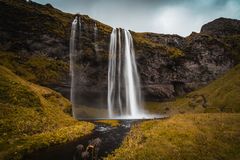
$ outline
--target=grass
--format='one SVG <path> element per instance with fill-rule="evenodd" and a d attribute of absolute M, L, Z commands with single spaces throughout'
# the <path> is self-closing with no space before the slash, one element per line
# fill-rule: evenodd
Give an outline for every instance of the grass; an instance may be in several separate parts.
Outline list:
<path fill-rule="evenodd" d="M 25 79 L 32 82 L 41 84 L 46 83 L 56 83 L 65 78 L 69 71 L 69 64 L 63 61 L 64 60 L 54 59 L 49 57 L 43 54 L 35 54 L 31 56 L 24 56 L 17 53 L 2 51 L 0 51 L 0 65 L 2 65 L 8 68 L 16 74 Z"/>
<path fill-rule="evenodd" d="M 224 75 L 219 78 L 208 85 L 183 97 L 176 98 L 176 100 L 161 103 L 157 102 L 146 102 L 145 108 L 151 112 L 156 113 L 164 113 L 172 115 L 178 113 L 186 113 L 190 112 L 194 113 L 205 112 L 240 112 L 240 100 L 239 102 L 240 96 L 240 65 L 237 65 L 232 69 Z"/>
<path fill-rule="evenodd" d="M 106 158 L 108 160 L 136 160 L 134 159 L 143 160 L 193 160 L 213 160 L 217 159 L 226 160 L 237 160 L 240 156 L 240 127 L 239 129 L 240 121 L 240 114 L 226 113 L 207 113 L 203 114 L 189 114 L 177 115 L 169 119 L 163 120 L 158 120 L 146 121 L 140 124 L 134 126 L 123 142 L 122 146 L 111 155 Z"/>
<path fill-rule="evenodd" d="M 36 85 L 21 78 L 16 75 L 8 69 L 0 65 L 0 136 L 0 159 L 21 159 L 24 154 L 29 153 L 40 148 L 55 144 L 64 143 L 80 137 L 91 132 L 95 128 L 93 124 L 86 122 L 80 122 L 75 120 L 68 114 L 71 109 L 71 105 L 69 101 L 60 94 L 50 89 Z"/>
<path fill-rule="evenodd" d="M 145 108 L 152 113 L 168 114 L 172 116 L 164 120 L 156 120 L 146 121 L 135 125 L 127 136 L 119 149 L 117 149 L 105 159 L 110 160 L 136 160 L 134 159 L 143 160 L 147 159 L 150 160 L 213 160 L 219 159 L 224 160 L 238 160 L 240 156 L 240 106 L 240 65 L 237 65 L 227 73 L 208 85 L 183 97 L 180 97 L 173 101 L 160 103 L 158 102 L 150 102 L 146 103 Z M 235 112 L 233 113 L 226 113 L 228 112 Z"/>
<path fill-rule="evenodd" d="M 120 125 L 120 124 L 119 120 L 98 120 L 95 122 L 100 123 L 101 123 L 109 125 L 113 127 L 116 127 Z"/>

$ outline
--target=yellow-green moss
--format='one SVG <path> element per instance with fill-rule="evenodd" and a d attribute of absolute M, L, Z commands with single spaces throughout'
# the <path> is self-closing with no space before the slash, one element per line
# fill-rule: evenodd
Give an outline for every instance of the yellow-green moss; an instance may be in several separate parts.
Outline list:
<path fill-rule="evenodd" d="M 162 51 L 168 54 L 170 58 L 176 58 L 183 57 L 185 55 L 182 50 L 178 49 L 179 48 L 172 47 L 159 43 L 157 43 L 148 38 L 144 37 L 147 33 L 137 33 L 133 32 L 133 34 L 132 32 L 133 38 L 135 42 L 136 47 L 139 48 L 143 47 L 143 45 L 145 49 L 146 47 L 146 49 L 145 53 L 149 48 L 151 52 L 151 49 L 158 50 Z"/>
<path fill-rule="evenodd" d="M 17 53 L 10 52 L 0 51 L 0 65 L 2 65 L 8 68 L 15 73 L 25 79 L 32 82 L 43 83 L 48 83 L 57 82 L 68 74 L 69 69 L 69 65 L 68 63 L 61 60 L 54 59 L 47 56 L 43 54 L 37 54 L 27 57 L 25 57 Z"/>
<path fill-rule="evenodd" d="M 0 66 L 0 121 L 0 159 L 19 159 L 26 153 L 28 153 L 36 149 L 53 144 L 60 143 L 64 143 L 89 133 L 93 130 L 94 126 L 93 124 L 85 122 L 80 122 L 74 119 L 68 114 L 63 112 L 71 108 L 70 102 L 60 94 L 48 88 L 39 86 L 24 80 L 13 73 L 8 69 L 2 66 Z"/>
<path fill-rule="evenodd" d="M 32 92 L 28 90 L 28 88 L 16 82 L 6 78 L 7 77 L 0 76 L 0 103 L 6 103 L 14 105 L 19 105 L 29 107 L 40 107 L 40 101 L 38 97 Z M 2 72 L 1 72 L 1 74 L 6 74 Z"/>
<path fill-rule="evenodd" d="M 211 160 L 220 159 L 237 160 L 240 156 L 239 147 L 240 149 L 240 141 L 239 137 L 240 133 L 240 114 L 222 113 L 210 114 L 190 114 L 178 115 L 165 120 L 160 120 L 146 121 L 133 127 L 131 131 L 125 139 L 121 147 L 115 151 L 112 155 L 108 156 L 107 160 L 122 160 L 120 159 L 129 160 L 179 160 Z"/>
<path fill-rule="evenodd" d="M 95 122 L 100 123 L 101 123 L 109 125 L 113 127 L 116 127 L 120 125 L 120 124 L 119 120 L 99 120 Z"/>
<path fill-rule="evenodd" d="M 13 142 L 12 143 L 11 145 L 7 146 L 8 152 L 8 153 L 5 157 L 5 159 L 17 160 L 23 158 L 23 155 L 30 153 L 38 149 L 49 147 L 49 146 L 68 142 L 74 140 L 87 134 L 90 134 L 93 129 L 93 125 L 90 123 L 83 122 L 85 123 L 80 123 L 67 127 L 62 127 L 58 129 L 51 131 L 44 132 L 39 134 L 35 134 L 32 136 L 27 136 Z"/>
<path fill-rule="evenodd" d="M 132 32 L 133 38 L 135 42 L 135 45 L 139 46 L 143 46 L 147 48 L 151 48 L 149 49 L 153 48 L 161 50 L 167 51 L 167 46 L 166 46 L 162 44 L 156 43 L 152 41 L 151 40 L 144 37 L 145 33 L 138 33 Z"/>
<path fill-rule="evenodd" d="M 167 50 L 170 55 L 170 58 L 177 58 L 185 56 L 184 55 L 183 51 L 179 49 L 172 47 L 168 47 Z"/>

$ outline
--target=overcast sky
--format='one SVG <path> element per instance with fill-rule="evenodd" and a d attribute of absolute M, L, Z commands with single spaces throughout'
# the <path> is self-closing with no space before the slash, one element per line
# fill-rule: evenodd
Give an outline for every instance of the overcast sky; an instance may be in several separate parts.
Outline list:
<path fill-rule="evenodd" d="M 65 12 L 74 13 L 86 14 L 95 19 L 109 25 L 113 27 L 119 27 L 139 32 L 152 32 L 168 34 L 178 34 L 182 36 L 188 36 L 192 31 L 199 32 L 202 25 L 217 18 L 222 17 L 232 18 L 236 19 L 240 19 L 240 0 L 32 0 L 41 4 L 51 3 L 55 7 Z"/>

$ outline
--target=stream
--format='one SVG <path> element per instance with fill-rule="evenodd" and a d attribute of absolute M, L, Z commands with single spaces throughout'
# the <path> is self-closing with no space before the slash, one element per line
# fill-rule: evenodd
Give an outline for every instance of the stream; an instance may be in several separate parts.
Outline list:
<path fill-rule="evenodd" d="M 92 140 L 96 138 L 100 138 L 102 141 L 98 155 L 98 158 L 101 159 L 109 154 L 116 149 L 119 148 L 124 138 L 129 131 L 130 131 L 131 125 L 138 122 L 138 120 L 120 120 L 120 125 L 116 127 L 112 127 L 108 125 L 99 123 L 91 122 L 95 123 L 95 127 L 94 131 L 90 134 L 79 139 L 75 141 L 69 142 L 65 144 L 60 144 L 36 151 L 23 158 L 26 160 L 73 160 L 74 154 L 75 156 L 76 146 L 80 144 L 84 145 L 86 148 L 87 144 L 88 146 L 89 140 Z"/>

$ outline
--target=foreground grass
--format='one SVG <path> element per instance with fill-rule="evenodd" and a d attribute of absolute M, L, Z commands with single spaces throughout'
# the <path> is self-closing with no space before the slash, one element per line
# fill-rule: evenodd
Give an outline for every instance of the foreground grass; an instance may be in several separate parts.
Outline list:
<path fill-rule="evenodd" d="M 120 124 L 119 120 L 98 120 L 95 122 L 100 123 L 101 123 L 109 125 L 113 127 L 116 127 L 120 125 Z"/>
<path fill-rule="evenodd" d="M 158 102 L 148 102 L 145 107 L 149 112 L 172 115 L 174 117 L 164 120 L 155 120 L 143 122 L 133 127 L 120 148 L 106 158 L 108 160 L 142 160 L 194 160 L 238 160 L 240 157 L 240 114 L 240 87 L 240 65 L 237 65 L 226 74 L 205 87 L 173 101 L 160 103 Z M 235 112 L 233 113 L 226 113 L 228 112 Z"/>
<path fill-rule="evenodd" d="M 39 86 L 24 80 L 17 76 L 5 67 L 0 66 L 0 138 L 0 159 L 22 159 L 25 153 L 30 153 L 35 150 L 55 144 L 64 143 L 80 137 L 91 132 L 95 128 L 93 124 L 86 122 L 79 122 L 73 119 L 68 113 L 70 112 L 71 108 L 70 102 L 60 94 L 47 88 Z"/>
<path fill-rule="evenodd" d="M 238 65 L 232 69 L 224 75 L 219 78 L 208 85 L 183 97 L 178 98 L 173 101 L 161 103 L 157 102 L 150 102 L 146 103 L 146 107 L 145 108 L 149 111 L 153 113 L 163 113 L 167 114 L 172 115 L 179 113 L 187 113 L 192 112 L 190 113 L 208 112 L 206 113 L 213 112 L 240 112 L 240 100 L 239 102 L 240 96 L 240 65 Z"/>
<path fill-rule="evenodd" d="M 204 114 L 187 114 L 177 115 L 171 118 L 164 120 L 158 120 L 146 121 L 133 127 L 131 131 L 124 141 L 121 147 L 114 152 L 114 153 L 105 159 L 109 160 L 125 159 L 134 160 L 151 160 L 149 159 L 158 160 L 214 160 L 218 159 L 225 160 L 237 160 L 240 156 L 240 114 L 226 113 L 206 113 Z"/>

